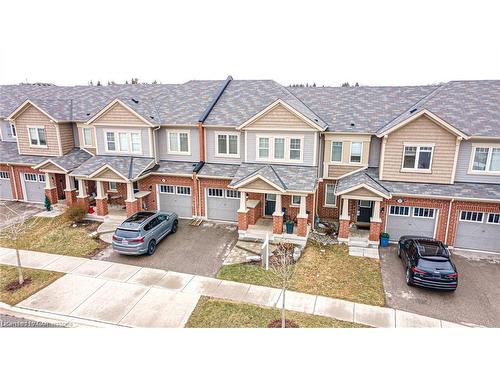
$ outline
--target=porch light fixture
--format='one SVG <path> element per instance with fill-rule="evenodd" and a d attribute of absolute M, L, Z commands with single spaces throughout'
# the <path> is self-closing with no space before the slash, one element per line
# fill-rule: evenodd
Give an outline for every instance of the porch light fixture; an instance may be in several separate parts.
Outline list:
<path fill-rule="evenodd" d="M 405 201 L 401 198 L 399 198 L 395 201 L 399 204 L 400 204 L 404 202 Z"/>

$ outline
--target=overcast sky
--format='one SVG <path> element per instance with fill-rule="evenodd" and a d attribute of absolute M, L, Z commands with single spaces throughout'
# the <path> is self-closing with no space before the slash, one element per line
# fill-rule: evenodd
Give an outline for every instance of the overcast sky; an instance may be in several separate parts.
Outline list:
<path fill-rule="evenodd" d="M 243 1 L 197 1 L 185 0 L 173 2 L 142 0 L 113 2 L 104 0 L 58 1 L 1 1 L 0 10 L 2 15 L 0 41 L 0 84 L 12 84 L 23 82 L 49 82 L 62 85 L 87 84 L 89 80 L 105 82 L 112 80 L 122 83 L 134 76 L 145 82 L 180 83 L 192 79 L 224 79 L 229 73 L 236 79 L 273 79 L 285 85 L 305 82 L 337 86 L 346 81 L 369 85 L 392 85 L 433 83 L 463 79 L 500 79 L 500 10 L 497 1 L 473 0 L 467 6 L 455 1 L 346 1 L 342 4 L 310 0 L 281 2 L 249 0 Z"/>

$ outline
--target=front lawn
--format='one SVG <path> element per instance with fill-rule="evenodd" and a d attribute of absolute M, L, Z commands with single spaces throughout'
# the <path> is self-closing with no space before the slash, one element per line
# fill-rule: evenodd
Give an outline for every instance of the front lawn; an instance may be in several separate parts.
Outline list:
<path fill-rule="evenodd" d="M 281 319 L 281 313 L 279 309 L 262 307 L 250 304 L 225 301 L 206 297 L 201 297 L 186 326 L 190 328 L 266 328 L 271 321 Z M 302 313 L 287 311 L 286 319 L 292 321 L 302 328 L 356 328 L 365 326 L 359 324 L 337 320 L 329 318 Z"/>
<path fill-rule="evenodd" d="M 0 265 L 0 301 L 11 305 L 15 305 L 35 293 L 52 283 L 65 274 L 57 272 L 24 268 L 23 269 L 23 275 L 25 279 L 25 284 L 17 289 L 11 288 L 8 290 L 9 285 L 16 283 L 18 280 L 18 275 L 17 268 L 13 266 Z"/>
<path fill-rule="evenodd" d="M 20 241 L 20 248 L 23 249 L 65 255 L 84 257 L 89 257 L 108 246 L 97 238 L 91 238 L 90 233 L 96 230 L 100 222 L 84 222 L 75 227 L 62 215 L 54 218 L 46 218 L 28 219 L 31 220 L 36 220 L 36 224 L 26 233 L 22 237 Z M 0 246 L 4 247 L 13 248 L 14 246 L 11 240 L 0 238 Z"/>
<path fill-rule="evenodd" d="M 321 246 L 324 251 L 320 251 L 320 245 L 310 240 L 296 266 L 290 289 L 295 291 L 347 300 L 360 303 L 382 306 L 385 304 L 385 299 L 379 261 L 369 258 L 349 256 L 347 245 L 337 245 Z M 218 278 L 240 282 L 274 287 L 278 287 L 267 272 L 257 264 L 237 264 L 222 267 L 217 276 Z"/>

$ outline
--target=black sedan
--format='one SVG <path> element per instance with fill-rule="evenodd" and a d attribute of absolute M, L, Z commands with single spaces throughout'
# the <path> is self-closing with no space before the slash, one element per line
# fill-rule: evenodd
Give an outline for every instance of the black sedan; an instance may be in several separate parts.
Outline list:
<path fill-rule="evenodd" d="M 409 285 L 416 285 L 429 288 L 455 291 L 458 285 L 458 274 L 455 266 L 450 258 L 450 254 L 448 249 L 442 242 L 429 238 L 410 236 L 404 236 L 400 238 L 398 245 L 398 255 L 401 259 L 406 269 L 406 283 Z"/>

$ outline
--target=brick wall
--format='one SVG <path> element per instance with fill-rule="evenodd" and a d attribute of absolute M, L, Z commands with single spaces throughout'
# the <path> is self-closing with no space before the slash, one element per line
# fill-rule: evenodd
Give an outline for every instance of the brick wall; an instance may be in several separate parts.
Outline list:
<path fill-rule="evenodd" d="M 286 209 L 286 216 L 295 219 L 299 212 L 300 208 L 301 207 L 292 205 L 292 195 L 282 195 L 282 207 Z M 308 221 L 311 225 L 314 220 L 314 194 L 309 194 L 306 198 L 306 211 L 309 212 L 308 217 Z"/>
<path fill-rule="evenodd" d="M 325 207 L 325 185 L 328 183 L 335 183 L 335 180 L 325 180 L 319 183 L 317 193 L 318 197 L 317 201 L 318 206 L 317 210 L 319 218 L 332 219 L 337 219 L 339 218 L 341 206 L 340 207 L 341 200 L 340 202 L 340 197 L 337 197 L 337 203 L 336 207 Z"/>
<path fill-rule="evenodd" d="M 448 233 L 448 239 L 447 243 L 452 246 L 453 246 L 455 242 L 457 226 L 459 218 L 460 211 L 464 210 L 469 211 L 475 211 L 491 213 L 500 213 L 500 202 L 496 203 L 487 203 L 464 201 L 453 201 L 450 218 L 450 223 Z"/>

